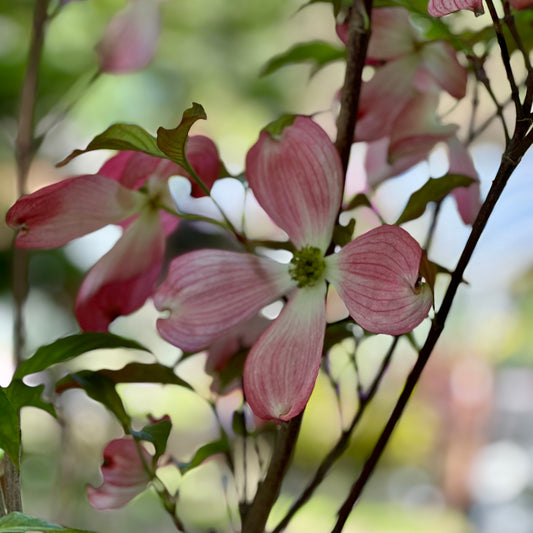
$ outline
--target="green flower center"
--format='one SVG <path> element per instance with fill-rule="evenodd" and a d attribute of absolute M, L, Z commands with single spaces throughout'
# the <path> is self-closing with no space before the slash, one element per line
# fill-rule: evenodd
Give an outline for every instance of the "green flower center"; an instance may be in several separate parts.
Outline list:
<path fill-rule="evenodd" d="M 295 252 L 291 261 L 291 265 L 289 268 L 289 272 L 293 280 L 297 282 L 299 288 L 315 285 L 322 277 L 325 269 L 325 263 L 322 251 L 318 248 L 309 246 Z"/>

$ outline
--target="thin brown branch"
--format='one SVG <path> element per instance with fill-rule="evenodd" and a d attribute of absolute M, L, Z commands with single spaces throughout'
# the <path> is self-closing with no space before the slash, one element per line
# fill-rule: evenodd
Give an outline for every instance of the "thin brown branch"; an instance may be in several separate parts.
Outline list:
<path fill-rule="evenodd" d="M 391 360 L 397 345 L 399 337 L 395 337 L 387 353 L 383 359 L 379 369 L 366 393 L 360 397 L 360 402 L 349 427 L 343 430 L 339 438 L 333 447 L 323 459 L 313 477 L 284 517 L 278 524 L 273 531 L 273 533 L 279 533 L 285 529 L 290 521 L 300 508 L 307 503 L 317 488 L 322 482 L 332 467 L 343 454 L 346 450 L 350 442 L 351 436 L 361 419 L 368 406 L 374 397 Z"/>
<path fill-rule="evenodd" d="M 506 73 L 508 81 L 510 85 L 512 98 L 515 105 L 516 115 L 518 119 L 522 119 L 523 112 L 520 100 L 519 93 L 510 62 L 510 56 L 507 44 L 500 21 L 492 0 L 486 0 L 486 1 L 496 34 L 498 44 L 500 49 L 502 60 Z"/>
<path fill-rule="evenodd" d="M 362 82 L 362 74 L 365 63 L 369 39 L 371 31 L 370 20 L 372 5 L 372 0 L 355 0 L 350 12 L 347 48 L 347 63 L 344 82 L 341 95 L 341 107 L 337 121 L 337 136 L 335 144 L 340 154 L 345 174 L 348 167 L 350 152 L 352 146 Z"/>
<path fill-rule="evenodd" d="M 442 332 L 458 288 L 462 281 L 464 272 L 470 260 L 487 222 L 509 179 L 522 157 L 531 145 L 533 135 L 525 136 L 524 128 L 518 124 L 515 133 L 503 155 L 499 169 L 488 194 L 473 225 L 470 235 L 452 276 L 441 306 L 433 322 L 425 342 L 419 353 L 417 360 L 406 381 L 404 387 L 392 412 L 371 454 L 367 460 L 360 475 L 353 485 L 348 496 L 338 512 L 338 519 L 331 533 L 340 533 L 344 526 L 353 507 L 357 501 L 371 476 L 391 436 L 396 425 L 400 419 L 427 362 Z"/>
<path fill-rule="evenodd" d="M 243 519 L 243 524 L 242 533 L 263 533 L 270 511 L 276 500 L 279 494 L 282 482 L 289 467 L 300 428 L 303 412 L 287 422 L 284 422 L 279 429 L 277 437 L 277 441 L 267 474 L 264 480 L 259 486 L 255 497 L 251 505 Z"/>
<path fill-rule="evenodd" d="M 36 99 L 40 60 L 43 46 L 49 0 L 37 0 L 34 7 L 32 33 L 24 82 L 21 93 L 20 109 L 15 149 L 15 153 L 17 172 L 17 195 L 20 196 L 26 192 L 26 183 L 30 166 L 34 153 L 34 112 Z M 14 249 L 12 266 L 13 270 L 14 324 L 13 334 L 14 340 L 13 355 L 16 366 L 22 360 L 24 349 L 24 323 L 23 310 L 28 290 L 27 281 L 27 273 L 28 265 L 27 254 L 24 250 Z M 4 473 L 1 482 L 1 488 L 6 506 L 5 512 L 22 511 L 21 486 L 20 474 L 18 470 L 18 465 L 13 464 L 9 458 L 4 457 Z M 4 511 L 0 509 L 0 517 Z"/>

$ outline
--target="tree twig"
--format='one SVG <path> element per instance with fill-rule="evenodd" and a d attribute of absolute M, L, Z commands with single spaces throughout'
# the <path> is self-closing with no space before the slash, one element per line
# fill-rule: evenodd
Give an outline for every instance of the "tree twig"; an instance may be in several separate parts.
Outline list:
<path fill-rule="evenodd" d="M 441 306 L 433 322 L 425 342 L 419 353 L 417 360 L 407 379 L 403 389 L 393 410 L 377 442 L 365 464 L 358 478 L 352 486 L 348 496 L 338 512 L 338 519 L 331 533 L 340 533 L 344 526 L 353 507 L 357 501 L 371 476 L 401 416 L 429 358 L 442 332 L 458 288 L 463 278 L 464 273 L 488 220 L 510 177 L 523 156 L 533 141 L 533 135 L 525 135 L 525 126 L 518 123 L 515 133 L 503 155 L 499 169 L 488 194 L 473 225 L 470 235 L 452 276 Z"/>

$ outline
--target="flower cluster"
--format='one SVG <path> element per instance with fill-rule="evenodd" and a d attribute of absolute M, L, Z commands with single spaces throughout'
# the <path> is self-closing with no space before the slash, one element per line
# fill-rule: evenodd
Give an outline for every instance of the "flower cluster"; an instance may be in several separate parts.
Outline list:
<path fill-rule="evenodd" d="M 110 224 L 121 224 L 125 231 L 112 249 L 97 262 L 87 275 L 79 291 L 76 304 L 76 316 L 81 327 L 87 331 L 106 331 L 110 323 L 119 316 L 126 315 L 140 308 L 152 293 L 161 271 L 165 250 L 165 238 L 177 227 L 178 219 L 163 210 L 174 207 L 168 188 L 168 177 L 175 175 L 190 177 L 185 170 L 174 163 L 138 152 L 122 151 L 106 162 L 96 174 L 72 177 L 48 186 L 18 200 L 7 213 L 7 224 L 17 230 L 15 245 L 22 248 L 54 248 Z M 217 148 L 211 140 L 203 136 L 191 136 L 188 142 L 187 156 L 190 163 L 204 183 L 210 187 L 219 176 L 220 164 Z M 193 182 L 192 195 L 203 195 L 200 188 Z"/>

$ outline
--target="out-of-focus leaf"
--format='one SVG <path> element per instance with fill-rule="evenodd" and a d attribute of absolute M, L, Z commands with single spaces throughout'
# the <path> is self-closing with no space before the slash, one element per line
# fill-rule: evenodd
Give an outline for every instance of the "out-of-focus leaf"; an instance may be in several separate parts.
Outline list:
<path fill-rule="evenodd" d="M 19 461 L 20 433 L 20 425 L 17 410 L 11 403 L 8 396 L 3 388 L 0 388 L 0 446 L 10 458 L 13 463 L 18 469 Z"/>
<path fill-rule="evenodd" d="M 22 362 L 16 371 L 14 377 L 19 380 L 26 375 L 41 371 L 49 367 L 54 364 L 66 361 L 90 351 L 98 349 L 123 348 L 150 351 L 136 341 L 108 333 L 96 332 L 86 332 L 59 339 L 50 344 L 40 347 L 33 356 Z"/>
<path fill-rule="evenodd" d="M 122 383 L 150 383 L 173 384 L 192 390 L 192 387 L 184 380 L 176 375 L 172 369 L 158 363 L 148 364 L 134 362 L 128 364 L 121 369 L 117 370 L 104 369 L 92 372 L 107 378 L 115 384 Z M 59 393 L 71 388 L 79 388 L 79 384 L 70 374 L 57 383 L 56 389 Z"/>
<path fill-rule="evenodd" d="M 56 388 L 59 393 L 69 388 L 74 388 L 73 384 L 69 387 L 63 386 L 64 382 L 71 383 L 77 383 L 78 387 L 84 389 L 89 397 L 102 404 L 113 413 L 122 426 L 126 433 L 129 433 L 131 424 L 131 418 L 126 412 L 122 401 L 115 388 L 115 383 L 108 377 L 103 375 L 98 372 L 86 371 L 79 372 L 67 375 L 64 379 L 59 381 Z"/>
<path fill-rule="evenodd" d="M 132 431 L 132 435 L 138 439 L 147 441 L 153 444 L 155 448 L 154 465 L 164 452 L 165 452 L 168 439 L 172 426 L 170 420 L 166 419 L 162 419 L 152 424 L 146 425 L 141 431 Z"/>
<path fill-rule="evenodd" d="M 4 390 L 12 406 L 18 411 L 23 407 L 29 406 L 38 408 L 44 410 L 54 417 L 58 417 L 52 404 L 43 400 L 41 396 L 44 389 L 44 385 L 41 385 L 33 387 L 27 385 L 20 380 L 16 379 L 11 382 L 9 386 Z"/>
<path fill-rule="evenodd" d="M 157 145 L 156 139 L 141 127 L 133 124 L 118 123 L 112 125 L 102 133 L 96 136 L 88 145 L 84 150 L 76 149 L 56 166 L 60 167 L 65 165 L 74 158 L 86 152 L 102 149 L 139 151 L 157 157 L 165 158 L 165 155 L 159 149 Z"/>
<path fill-rule="evenodd" d="M 198 120 L 207 118 L 205 111 L 201 105 L 197 103 L 193 103 L 192 107 L 186 110 L 183 114 L 180 124 L 174 129 L 166 129 L 162 127 L 158 128 L 157 133 L 157 145 L 162 152 L 170 159 L 187 170 L 192 170 L 186 158 L 185 152 L 189 131 L 193 124 Z"/>
<path fill-rule="evenodd" d="M 20 512 L 13 512 L 1 518 L 0 519 L 0 533 L 14 533 L 33 532 L 37 531 L 44 532 L 81 533 L 93 533 L 89 531 L 59 526 L 39 518 L 33 517 Z"/>
<path fill-rule="evenodd" d="M 226 439 L 220 439 L 220 440 L 209 443 L 199 448 L 196 452 L 193 458 L 189 463 L 180 465 L 180 469 L 183 474 L 199 465 L 205 460 L 213 455 L 223 453 L 229 451 L 229 447 L 228 443 Z"/>
<path fill-rule="evenodd" d="M 454 189 L 458 187 L 467 187 L 475 180 L 466 176 L 455 174 L 449 174 L 440 178 L 431 178 L 418 190 L 411 195 L 405 208 L 395 224 L 398 225 L 417 218 L 423 214 L 426 208 L 428 203 L 441 201 L 448 194 Z"/>
<path fill-rule="evenodd" d="M 351 218 L 346 226 L 339 224 L 334 227 L 333 238 L 333 242 L 337 245 L 342 247 L 351 242 L 353 235 L 355 227 L 355 219 Z"/>
<path fill-rule="evenodd" d="M 370 201 L 367 196 L 363 193 L 359 193 L 353 197 L 345 208 L 345 210 L 351 210 L 362 206 L 367 207 L 371 207 L 371 205 Z"/>
<path fill-rule="evenodd" d="M 234 412 L 232 419 L 232 428 L 235 434 L 241 436 L 246 436 L 247 433 L 245 416 L 243 410 L 238 410 Z"/>
<path fill-rule="evenodd" d="M 323 41 L 312 41 L 310 42 L 297 44 L 285 52 L 270 59 L 261 71 L 261 75 L 267 75 L 289 64 L 310 63 L 314 66 L 312 72 L 314 74 L 327 64 L 342 59 L 346 58 L 346 51 L 344 47 L 339 47 Z"/>

